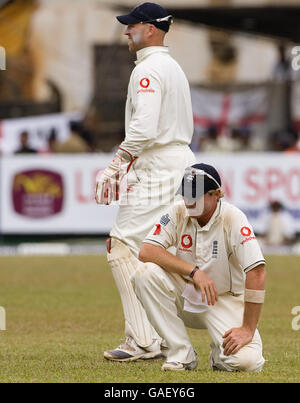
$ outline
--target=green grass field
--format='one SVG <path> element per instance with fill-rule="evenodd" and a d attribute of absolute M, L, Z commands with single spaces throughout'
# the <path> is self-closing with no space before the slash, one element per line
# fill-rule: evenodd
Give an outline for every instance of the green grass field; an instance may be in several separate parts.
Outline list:
<path fill-rule="evenodd" d="M 7 330 L 0 332 L 0 383 L 49 382 L 53 383 L 96 382 L 132 383 L 169 382 L 199 383 L 206 382 L 300 382 L 300 331 L 292 330 L 292 308 L 300 305 L 299 279 L 300 275 L 300 256 L 267 256 L 267 295 L 259 326 L 264 345 L 265 367 L 262 373 L 227 373 L 211 371 L 208 364 L 209 346 L 209 337 L 205 330 L 189 330 L 190 337 L 198 354 L 199 364 L 197 370 L 180 373 L 164 372 L 160 370 L 163 360 L 143 361 L 128 363 L 114 363 L 103 359 L 103 350 L 118 346 L 123 336 L 123 313 L 118 293 L 105 257 L 99 256 L 71 256 L 67 257 L 0 257 L 0 305 L 6 309 L 6 320 Z"/>

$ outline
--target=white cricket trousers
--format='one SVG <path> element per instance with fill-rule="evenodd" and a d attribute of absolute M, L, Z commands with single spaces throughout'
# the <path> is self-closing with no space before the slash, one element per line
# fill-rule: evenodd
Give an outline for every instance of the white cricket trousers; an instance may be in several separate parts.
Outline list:
<path fill-rule="evenodd" d="M 258 372 L 262 369 L 264 362 L 261 339 L 257 328 L 251 342 L 242 348 L 235 354 L 228 356 L 224 356 L 222 346 L 224 333 L 231 328 L 242 326 L 244 308 L 243 295 L 233 297 L 229 292 L 218 296 L 218 301 L 205 312 L 195 314 L 183 310 L 184 300 L 181 295 L 184 289 L 186 282 L 180 275 L 168 273 L 159 266 L 152 263 L 143 263 L 131 278 L 137 296 L 143 305 L 149 320 L 158 333 L 165 341 L 169 349 L 167 361 L 174 362 L 188 363 L 196 359 L 195 353 L 188 336 L 186 328 L 207 329 L 212 340 L 211 347 L 211 364 L 219 369 L 227 371 L 254 371 Z"/>
<path fill-rule="evenodd" d="M 160 339 L 148 320 L 146 313 L 135 295 L 130 279 L 140 263 L 137 259 L 142 242 L 151 229 L 158 221 L 167 207 L 173 203 L 175 194 L 179 187 L 186 167 L 195 164 L 195 156 L 187 145 L 174 144 L 145 151 L 136 161 L 127 176 L 126 190 L 121 197 L 118 214 L 110 234 L 112 241 L 111 253 L 108 253 L 108 260 L 121 298 L 125 321 L 125 336 L 132 336 L 139 346 L 146 348 L 152 345 L 154 341 Z"/>
<path fill-rule="evenodd" d="M 114 224 L 110 233 L 110 236 L 120 240 L 129 247 L 134 256 L 138 256 L 141 245 L 146 236 L 168 206 L 174 202 L 174 196 L 179 187 L 186 167 L 195 164 L 195 157 L 189 146 L 180 144 L 172 144 L 167 146 L 156 147 L 152 149 L 144 151 L 140 157 L 134 163 L 127 176 L 127 190 L 122 195 L 120 200 L 118 213 Z"/>

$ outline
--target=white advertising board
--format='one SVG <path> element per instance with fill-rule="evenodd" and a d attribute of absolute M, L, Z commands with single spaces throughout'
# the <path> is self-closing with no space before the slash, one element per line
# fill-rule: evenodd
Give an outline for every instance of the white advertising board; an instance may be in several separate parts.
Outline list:
<path fill-rule="evenodd" d="M 6 156 L 0 159 L 0 172 L 1 176 L 0 193 L 1 202 L 0 207 L 0 232 L 4 234 L 39 234 L 67 233 L 78 234 L 103 234 L 108 233 L 116 217 L 118 205 L 100 206 L 95 203 L 94 196 L 95 178 L 98 171 L 105 168 L 112 158 L 112 154 L 91 154 L 71 155 L 60 155 Z M 263 217 L 270 202 L 274 200 L 280 201 L 291 215 L 297 232 L 300 232 L 300 157 L 296 154 L 265 153 L 205 154 L 196 154 L 197 161 L 214 165 L 221 174 L 226 199 L 243 210 L 257 233 L 265 231 Z"/>
<path fill-rule="evenodd" d="M 296 232 L 300 232 L 300 155 L 287 153 L 252 153 L 212 154 L 198 155 L 197 160 L 213 165 L 219 171 L 222 178 L 222 186 L 225 192 L 225 196 L 226 200 L 234 204 L 244 212 L 253 226 L 256 232 L 261 233 L 265 231 L 265 226 L 264 215 L 271 201 L 279 200 L 294 220 Z"/>
<path fill-rule="evenodd" d="M 107 165 L 112 160 L 112 155 L 102 154 L 95 155 L 91 154 L 81 156 L 61 154 L 63 155 L 8 156 L 0 158 L 1 180 L 0 231 L 5 234 L 57 234 L 62 233 L 69 234 L 84 233 L 88 234 L 103 233 L 108 233 L 117 212 L 117 205 L 111 206 L 100 206 L 95 203 L 94 194 L 96 173 Z"/>

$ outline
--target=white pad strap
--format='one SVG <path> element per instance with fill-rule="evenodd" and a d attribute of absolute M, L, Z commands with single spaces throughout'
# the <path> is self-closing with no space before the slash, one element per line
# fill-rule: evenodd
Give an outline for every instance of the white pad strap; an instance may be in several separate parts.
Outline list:
<path fill-rule="evenodd" d="M 111 240 L 111 248 L 110 253 L 107 254 L 108 261 L 111 267 L 112 273 L 119 291 L 123 307 L 125 320 L 125 332 L 126 336 L 132 336 L 136 342 L 141 347 L 149 347 L 154 341 L 154 339 L 160 339 L 154 329 L 151 325 L 141 304 L 138 300 L 133 289 L 130 278 L 138 267 L 139 262 L 137 258 L 133 255 L 128 247 L 117 239 L 113 238 Z"/>

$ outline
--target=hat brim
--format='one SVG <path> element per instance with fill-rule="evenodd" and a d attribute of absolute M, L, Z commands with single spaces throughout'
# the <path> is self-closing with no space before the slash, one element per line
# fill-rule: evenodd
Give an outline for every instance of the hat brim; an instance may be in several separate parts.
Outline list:
<path fill-rule="evenodd" d="M 115 17 L 117 18 L 117 19 L 120 23 L 125 25 L 134 24 L 141 22 L 140 20 L 133 16 L 129 14 L 127 15 L 123 15 Z"/>

